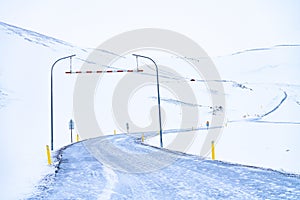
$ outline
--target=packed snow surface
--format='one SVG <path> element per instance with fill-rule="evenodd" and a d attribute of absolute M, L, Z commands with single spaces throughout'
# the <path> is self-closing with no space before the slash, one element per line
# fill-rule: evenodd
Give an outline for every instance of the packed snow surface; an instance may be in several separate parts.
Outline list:
<path fill-rule="evenodd" d="M 141 143 L 139 137 L 131 135 L 121 134 L 112 136 L 105 136 L 92 139 L 73 144 L 59 151 L 57 156 L 58 160 L 57 170 L 55 174 L 51 174 L 45 178 L 37 189 L 34 195 L 29 199 L 146 199 L 258 199 L 300 199 L 300 179 L 298 175 L 288 174 L 268 169 L 251 167 L 204 159 L 200 157 L 163 149 L 152 147 Z M 159 169 L 155 166 L 161 166 Z"/>

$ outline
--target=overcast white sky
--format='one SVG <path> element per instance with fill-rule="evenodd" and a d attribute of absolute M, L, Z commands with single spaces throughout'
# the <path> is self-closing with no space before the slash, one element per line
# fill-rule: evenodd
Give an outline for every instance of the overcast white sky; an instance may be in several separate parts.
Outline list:
<path fill-rule="evenodd" d="M 210 55 L 221 55 L 244 49 L 271 46 L 276 44 L 289 43 L 300 43 L 300 1 L 296 0 L 249 0 L 245 1 L 235 0 L 220 1 L 214 0 L 189 0 L 185 1 L 171 0 L 153 0 L 149 1 L 133 0 L 122 1 L 110 0 L 105 1 L 97 0 L 76 1 L 72 0 L 53 0 L 49 1 L 31 0 L 24 1 L 18 0 L 0 0 L 0 20 L 4 22 L 32 30 L 70 42 L 83 47 L 96 47 L 107 39 L 122 32 L 140 28 L 164 28 L 179 32 L 189 37 L 194 40 L 206 50 Z"/>

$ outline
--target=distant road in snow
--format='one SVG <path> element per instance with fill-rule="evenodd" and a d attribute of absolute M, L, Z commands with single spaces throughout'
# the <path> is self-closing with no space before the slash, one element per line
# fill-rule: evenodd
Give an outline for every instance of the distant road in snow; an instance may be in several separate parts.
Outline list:
<path fill-rule="evenodd" d="M 289 199 L 300 199 L 300 178 L 298 175 L 286 174 L 271 170 L 237 165 L 216 161 L 206 160 L 196 156 L 164 150 L 141 144 L 139 138 L 126 135 L 116 135 L 96 138 L 74 144 L 60 151 L 61 158 L 58 170 L 56 174 L 45 178 L 31 199 L 43 198 L 48 199 Z"/>

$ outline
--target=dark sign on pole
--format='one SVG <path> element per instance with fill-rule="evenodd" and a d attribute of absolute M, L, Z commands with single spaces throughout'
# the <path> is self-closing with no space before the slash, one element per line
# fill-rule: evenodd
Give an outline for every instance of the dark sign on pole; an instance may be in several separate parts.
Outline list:
<path fill-rule="evenodd" d="M 71 119 L 69 123 L 69 129 L 72 130 L 74 129 L 74 123 L 72 119 Z"/>

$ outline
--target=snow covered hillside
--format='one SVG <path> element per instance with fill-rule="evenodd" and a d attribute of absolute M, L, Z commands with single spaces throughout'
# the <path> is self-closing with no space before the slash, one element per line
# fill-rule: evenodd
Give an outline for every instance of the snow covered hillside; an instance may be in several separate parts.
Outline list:
<path fill-rule="evenodd" d="M 295 198 L 299 197 L 299 182 L 297 176 L 290 177 L 283 173 L 222 163 L 222 161 L 274 169 L 284 172 L 300 174 L 300 164 L 299 160 L 300 148 L 298 144 L 300 140 L 300 93 L 299 66 L 300 44 L 285 44 L 266 48 L 245 50 L 212 58 L 222 78 L 222 82 L 225 88 L 226 108 L 226 122 L 222 125 L 224 129 L 216 145 L 216 163 L 195 156 L 165 151 L 167 155 L 178 157 L 178 161 L 162 170 L 162 176 L 159 172 L 144 175 L 147 179 L 169 177 L 171 183 L 180 183 L 176 189 L 179 195 L 200 195 L 199 190 L 206 194 L 239 197 L 241 191 L 260 197 L 267 197 L 257 191 L 257 187 L 267 192 L 268 188 L 283 187 L 269 192 L 270 198 L 278 192 L 287 198 L 293 191 Z M 73 69 L 79 69 L 86 60 L 90 52 L 96 49 L 76 46 L 48 36 L 0 22 L 0 36 L 1 40 L 0 53 L 1 57 L 0 66 L 0 134 L 1 138 L 0 157 L 2 163 L 0 167 L 1 189 L 0 199 L 20 199 L 26 194 L 31 194 L 34 187 L 45 174 L 52 174 L 52 167 L 46 166 L 45 145 L 50 143 L 50 67 L 59 58 L 73 54 L 77 55 L 72 61 Z M 160 64 L 171 63 L 185 74 L 179 78 L 175 78 L 169 73 L 163 73 L 161 79 L 162 92 L 161 96 L 166 122 L 163 127 L 164 133 L 163 139 L 166 149 L 177 134 L 197 134 L 196 138 L 186 152 L 199 156 L 201 147 L 207 135 L 205 121 L 210 120 L 214 110 L 211 105 L 205 81 L 179 66 L 184 60 L 201 58 L 182 58 L 163 55 L 155 60 Z M 115 171 L 102 165 L 89 155 L 84 154 L 85 150 L 81 142 L 61 151 L 65 154 L 61 163 L 61 169 L 55 177 L 50 177 L 50 181 L 55 180 L 47 190 L 41 190 L 35 195 L 54 195 L 64 179 L 58 180 L 62 173 L 70 173 L 73 165 L 65 159 L 72 160 L 78 166 L 87 164 L 90 172 L 79 172 L 78 179 L 84 176 L 92 182 L 100 184 L 93 189 L 95 197 L 99 194 L 115 197 L 122 194 L 145 198 L 167 181 L 165 180 L 150 183 L 141 178 L 142 174 L 126 174 L 133 179 L 129 180 L 124 173 Z M 63 72 L 69 70 L 69 60 L 58 62 L 54 70 L 54 150 L 70 144 L 70 133 L 68 129 L 68 122 L 73 116 L 73 93 L 76 77 L 67 75 Z M 117 75 L 113 77 L 105 77 L 98 86 L 97 94 L 95 94 L 95 114 L 106 135 L 113 134 L 113 130 L 123 134 L 127 129 L 116 124 L 112 115 L 112 101 L 114 88 L 123 75 Z M 156 105 L 155 84 L 135 94 L 137 100 L 128 101 L 128 111 L 134 122 L 142 128 L 151 123 L 152 107 Z M 179 85 L 189 84 L 195 94 L 196 100 L 184 102 L 180 101 L 166 91 L 163 84 L 171 81 Z M 178 130 L 183 105 L 198 110 L 200 122 L 197 127 L 187 127 L 188 131 Z M 135 148 L 142 151 L 154 151 L 154 148 L 137 144 L 126 136 L 111 137 L 111 143 L 121 148 L 126 152 Z M 95 63 L 103 69 L 136 66 L 135 59 L 130 55 L 122 55 L 118 61 L 111 66 L 102 66 L 103 63 Z M 179 179 L 181 175 L 204 184 L 217 184 L 212 190 L 199 185 L 190 185 Z M 149 191 L 141 191 L 131 190 L 134 179 L 149 188 Z M 156 71 L 145 61 L 142 65 L 150 69 L 150 74 L 143 73 L 133 75 L 152 78 Z M 100 61 L 115 53 L 103 49 L 97 49 Z M 158 145 L 158 137 L 147 138 L 146 144 Z M 264 184 L 257 182 L 247 182 L 247 177 L 252 180 L 261 175 Z M 193 168 L 188 175 L 184 171 L 189 164 Z M 242 189 L 236 185 L 241 181 L 248 187 Z M 169 191 L 175 189 L 168 184 L 164 190 Z M 175 173 L 178 177 L 170 178 L 171 173 Z M 127 181 L 129 185 L 119 186 Z M 103 142 L 102 138 L 94 141 Z M 203 157 L 210 158 L 209 153 Z M 82 191 L 86 187 L 83 182 Z M 167 193 L 172 197 L 176 194 Z M 72 193 L 66 190 L 66 195 Z M 227 173 L 222 176 L 224 169 Z M 278 180 L 284 182 L 279 185 Z M 191 194 L 188 190 L 196 192 Z M 191 77 L 196 80 L 191 82 Z M 203 171 L 209 171 L 203 175 Z"/>
<path fill-rule="evenodd" d="M 0 183 L 2 189 L 0 195 L 1 199 L 16 199 L 21 198 L 23 193 L 30 193 L 31 189 L 41 177 L 41 175 L 48 171 L 45 165 L 46 160 L 45 153 L 45 145 L 49 143 L 50 113 L 50 69 L 53 62 L 61 56 L 76 51 L 76 48 L 59 40 L 0 22 L 0 32 L 1 44 L 0 51 L 1 55 L 0 78 L 0 114 L 1 124 L 0 133 L 1 137 L 0 154 L 0 158 L 2 162 L 0 173 L 1 180 Z M 62 121 L 62 128 L 56 136 L 56 140 L 55 148 L 61 147 L 69 143 L 69 137 L 67 123 L 71 116 L 72 105 L 64 104 L 60 104 L 65 97 L 62 93 L 71 97 L 72 93 L 68 88 L 72 88 L 72 77 L 62 84 L 58 80 L 65 70 L 68 63 L 61 62 L 56 65 L 55 87 L 60 88 L 60 93 L 55 93 L 56 118 L 55 121 L 57 126 Z M 63 116 L 58 111 L 69 114 Z M 66 100 L 70 102 L 71 98 Z"/>
<path fill-rule="evenodd" d="M 294 44 L 289 45 L 277 45 L 270 48 L 252 49 L 214 58 L 214 61 L 221 75 L 223 84 L 225 88 L 226 106 L 226 123 L 223 125 L 224 129 L 216 148 L 216 153 L 217 159 L 231 162 L 277 169 L 277 170 L 300 173 L 300 164 L 298 157 L 300 150 L 299 146 L 300 116 L 300 81 L 298 77 L 300 73 L 299 69 L 300 63 L 298 58 L 300 54 L 300 45 Z M 182 104 L 167 99 L 162 101 L 166 104 L 172 104 L 195 107 L 200 110 L 200 117 L 205 116 L 199 127 L 205 127 L 208 113 L 212 115 L 212 109 L 209 107 L 199 107 L 199 105 L 205 105 L 205 100 L 200 99 L 198 103 L 190 102 L 186 102 Z M 197 155 L 201 154 L 199 146 L 204 142 L 208 132 L 204 129 L 200 130 L 187 132 L 178 134 L 198 134 L 196 140 L 192 145 L 187 152 Z M 206 89 L 204 85 L 205 81 L 201 80 L 196 80 L 194 87 L 198 88 L 199 93 L 205 94 Z M 164 139 L 168 145 L 175 136 L 171 134 L 167 134 Z M 157 138 L 153 138 L 146 141 L 150 144 L 159 145 Z"/>

